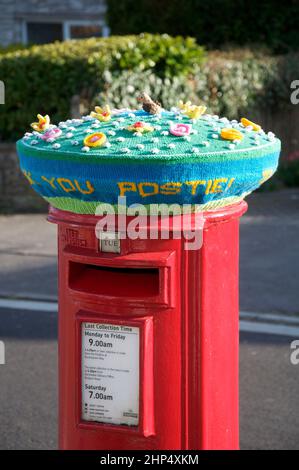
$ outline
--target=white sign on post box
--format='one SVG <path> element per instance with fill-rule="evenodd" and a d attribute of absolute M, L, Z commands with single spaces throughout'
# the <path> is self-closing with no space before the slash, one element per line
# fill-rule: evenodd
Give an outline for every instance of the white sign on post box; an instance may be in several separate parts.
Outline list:
<path fill-rule="evenodd" d="M 120 253 L 121 249 L 120 242 L 121 244 L 120 238 L 118 233 L 112 232 L 101 232 L 100 235 L 100 249 L 102 252 L 109 253 Z"/>
<path fill-rule="evenodd" d="M 139 328 L 130 326 L 91 322 L 93 323 L 83 322 L 82 327 L 82 420 L 121 425 L 137 426 L 139 422 Z"/>

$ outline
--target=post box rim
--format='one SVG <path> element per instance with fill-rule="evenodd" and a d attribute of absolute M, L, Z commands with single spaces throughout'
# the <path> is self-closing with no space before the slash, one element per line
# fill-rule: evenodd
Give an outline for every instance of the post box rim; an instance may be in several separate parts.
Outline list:
<path fill-rule="evenodd" d="M 56 208 L 50 205 L 47 220 L 52 223 L 63 224 L 70 224 L 90 226 L 95 226 L 96 222 L 101 218 L 101 216 L 86 214 L 78 214 Z M 206 229 L 210 225 L 234 218 L 240 217 L 247 211 L 248 205 L 246 201 L 243 200 L 238 203 L 223 207 L 219 209 L 201 212 L 204 219 L 204 228 Z M 128 222 L 134 218 L 134 216 L 127 216 Z M 191 217 L 196 217 L 197 214 L 191 214 Z M 170 216 L 171 218 L 178 217 L 183 217 L 181 216 Z"/>

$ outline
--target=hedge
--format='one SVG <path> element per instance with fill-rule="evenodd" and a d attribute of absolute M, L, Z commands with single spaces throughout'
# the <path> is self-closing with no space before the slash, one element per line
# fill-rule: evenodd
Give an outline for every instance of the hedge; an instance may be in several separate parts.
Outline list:
<path fill-rule="evenodd" d="M 192 39 L 172 38 L 166 35 L 160 36 L 142 35 L 75 41 L 33 47 L 29 49 L 0 56 L 0 79 L 6 83 L 6 104 L 0 107 L 0 137 L 4 140 L 16 140 L 28 127 L 29 123 L 35 119 L 37 112 L 49 114 L 54 122 L 66 119 L 70 116 L 70 101 L 72 96 L 79 95 L 87 111 L 96 103 L 108 102 L 113 106 L 136 106 L 136 94 L 141 90 L 146 90 L 167 107 L 175 106 L 179 99 L 189 99 L 195 103 L 204 102 L 211 112 L 237 118 L 246 111 L 272 107 L 276 109 L 289 104 L 290 98 L 290 82 L 299 76 L 299 54 L 290 54 L 282 56 L 265 55 L 260 52 L 248 50 L 236 50 L 229 52 L 210 52 L 205 58 L 203 49 Z"/>
<path fill-rule="evenodd" d="M 0 107 L 0 138 L 5 139 L 13 139 L 22 133 L 35 116 L 37 112 L 50 114 L 55 122 L 68 117 L 71 97 L 78 94 L 91 101 L 99 91 L 105 89 L 104 74 L 107 69 L 112 73 L 130 70 L 142 75 L 146 70 L 154 70 L 156 75 L 163 78 L 170 76 L 186 75 L 202 62 L 204 55 L 204 50 L 191 38 L 171 37 L 167 35 L 153 35 L 144 34 L 137 36 L 116 37 L 71 41 L 40 46 L 34 46 L 25 50 L 17 51 L 0 56 L 0 80 L 4 81 L 6 89 L 6 105 Z"/>
<path fill-rule="evenodd" d="M 137 2 L 133 0 L 108 0 L 108 22 L 113 34 L 124 34 L 133 33 L 137 34 L 143 31 L 154 33 L 163 33 L 189 35 L 197 38 L 198 42 L 211 48 L 218 48 L 227 43 L 241 45 L 263 44 L 280 53 L 284 53 L 299 48 L 299 0 L 290 0 L 286 2 L 275 0 L 217 0 L 210 1 L 206 0 L 141 0 Z"/>

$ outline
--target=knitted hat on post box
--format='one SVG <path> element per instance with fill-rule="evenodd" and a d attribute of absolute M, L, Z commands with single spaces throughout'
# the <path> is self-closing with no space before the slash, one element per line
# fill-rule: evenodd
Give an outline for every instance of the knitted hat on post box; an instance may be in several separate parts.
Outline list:
<path fill-rule="evenodd" d="M 136 203 L 148 206 L 152 204 L 188 204 L 197 210 L 211 210 L 238 202 L 268 179 L 277 168 L 281 145 L 279 139 L 271 132 L 266 133 L 260 126 L 244 118 L 240 122 L 204 113 L 206 107 L 183 103 L 171 111 L 163 110 L 158 103 L 151 101 L 147 95 L 142 94 L 143 110 L 110 110 L 109 106 L 95 108 L 94 112 L 79 119 L 70 119 L 55 126 L 51 124 L 49 116 L 38 115 L 38 122 L 32 124 L 33 132 L 27 134 L 16 143 L 21 169 L 34 189 L 54 207 L 75 213 L 94 214 L 98 205 L 102 203 L 117 205 L 119 196 L 126 196 L 126 206 Z"/>

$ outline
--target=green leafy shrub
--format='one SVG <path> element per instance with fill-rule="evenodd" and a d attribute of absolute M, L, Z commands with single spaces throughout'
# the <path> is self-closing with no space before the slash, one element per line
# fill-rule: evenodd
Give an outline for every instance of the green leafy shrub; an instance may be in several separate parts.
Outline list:
<path fill-rule="evenodd" d="M 189 0 L 185 1 L 179 0 L 141 0 L 137 2 L 133 0 L 108 0 L 108 22 L 113 34 L 124 34 L 133 33 L 137 34 L 143 31 L 154 33 L 163 33 L 189 35 L 198 39 L 199 43 L 211 48 L 219 48 L 228 43 L 240 46 L 256 44 L 265 44 L 278 53 L 299 49 L 299 5 L 298 0 L 290 0 L 286 3 L 278 0 L 253 0 L 249 2 L 245 0 Z"/>
<path fill-rule="evenodd" d="M 195 103 L 205 102 L 210 112 L 236 118 L 245 113 L 254 117 L 256 111 L 266 108 L 271 111 L 290 105 L 290 82 L 299 77 L 299 55 L 294 53 L 281 56 L 274 56 L 259 50 L 241 49 L 219 52 L 210 52 L 205 56 L 202 48 L 192 39 L 172 38 L 166 35 L 142 35 L 82 40 L 38 46 L 0 56 L 0 79 L 6 83 L 6 104 L 0 107 L 0 138 L 4 140 L 14 140 L 23 134 L 38 112 L 51 115 L 52 122 L 58 122 L 69 117 L 71 98 L 78 95 L 87 112 L 96 103 L 108 102 L 112 106 L 136 106 L 136 94 L 141 90 L 146 90 L 168 108 L 177 104 L 179 99 L 189 99 Z"/>
<path fill-rule="evenodd" d="M 29 46 L 22 44 L 13 44 L 5 47 L 2 47 L 0 44 L 0 55 L 6 54 L 8 53 L 17 51 L 27 49 L 29 48 Z"/>
<path fill-rule="evenodd" d="M 299 64 L 298 55 L 292 54 L 280 57 L 267 56 L 254 54 L 247 50 L 243 51 L 238 51 L 226 53 L 214 52 L 209 53 L 205 62 L 200 66 L 194 67 L 193 72 L 187 76 L 169 77 L 160 78 L 151 70 L 141 73 L 137 71 L 122 71 L 108 72 L 104 74 L 105 85 L 101 91 L 98 100 L 108 102 L 116 106 L 136 106 L 136 94 L 140 89 L 144 89 L 162 102 L 163 106 L 167 108 L 176 105 L 179 99 L 188 99 L 195 103 L 203 102 L 208 106 L 209 112 L 224 115 L 230 118 L 236 118 L 245 113 L 253 113 L 264 108 L 277 110 L 289 105 L 290 95 L 290 84 L 293 79 L 299 76 Z"/>
<path fill-rule="evenodd" d="M 90 103 L 98 92 L 105 88 L 104 72 L 118 73 L 123 70 L 130 70 L 142 74 L 148 70 L 154 70 L 156 75 L 162 78 L 173 76 L 186 75 L 192 71 L 195 66 L 200 64 L 204 57 L 204 50 L 191 38 L 171 37 L 167 35 L 155 35 L 143 34 L 139 36 L 116 37 L 71 41 L 40 46 L 33 46 L 24 50 L 20 50 L 0 56 L 0 79 L 4 81 L 6 89 L 6 105 L 0 107 L 0 138 L 5 139 L 14 139 L 21 135 L 35 117 L 37 112 L 50 114 L 53 121 L 58 121 L 69 116 L 71 96 L 80 95 Z"/>

